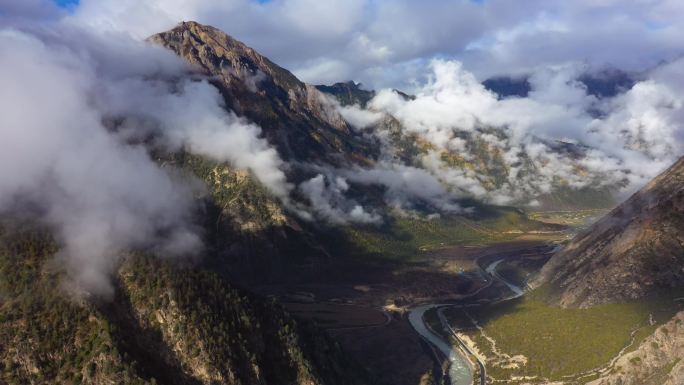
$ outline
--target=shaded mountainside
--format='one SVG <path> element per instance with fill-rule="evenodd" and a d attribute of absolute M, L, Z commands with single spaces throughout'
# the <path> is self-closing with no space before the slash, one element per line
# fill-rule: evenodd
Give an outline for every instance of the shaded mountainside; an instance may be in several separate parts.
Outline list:
<path fill-rule="evenodd" d="M 316 237 L 309 224 L 286 211 L 278 200 L 247 171 L 237 170 L 226 164 L 222 164 L 187 152 L 168 155 L 167 164 L 186 170 L 201 179 L 206 184 L 209 195 L 205 198 L 205 208 L 202 218 L 206 235 L 205 242 L 208 249 L 204 261 L 205 265 L 229 277 L 235 282 L 246 284 L 253 282 L 266 283 L 285 280 L 296 276 L 295 271 L 316 269 L 329 261 L 330 255 Z"/>
<path fill-rule="evenodd" d="M 684 289 L 684 188 L 684 156 L 667 170 L 576 238 L 561 251 L 554 255 L 544 267 L 535 285 L 550 283 L 561 306 L 576 306 L 585 307 L 597 304 L 630 300 L 655 295 L 673 295 L 680 289 Z"/>
<path fill-rule="evenodd" d="M 319 161 L 324 160 L 333 164 L 346 161 L 363 162 L 373 152 L 373 148 L 360 137 L 355 135 L 341 115 L 324 103 L 320 93 L 315 87 L 302 82 L 291 73 L 275 64 L 254 50 L 217 29 L 194 22 L 183 22 L 172 30 L 154 35 L 149 40 L 170 49 L 212 78 L 212 82 L 220 91 L 224 97 L 227 107 L 261 126 L 268 141 L 277 147 L 279 154 L 287 161 Z"/>
<path fill-rule="evenodd" d="M 323 224 L 306 222 L 290 212 L 248 173 L 191 153 L 164 155 L 163 163 L 188 170 L 206 183 L 210 195 L 204 224 L 210 236 L 207 242 L 212 250 L 206 264 L 244 285 L 302 280 L 302 272 L 309 276 L 319 274 L 337 259 L 353 256 L 378 255 L 376 247 L 369 247 L 369 240 L 404 238 L 394 235 L 395 222 L 406 222 L 385 211 L 382 188 L 351 185 L 349 192 L 359 201 L 386 214 L 387 226 L 380 228 L 350 225 L 350 229 L 333 229 Z M 339 161 L 363 163 L 372 162 L 372 155 L 380 151 L 377 143 L 370 143 L 354 135 L 339 114 L 321 105 L 319 91 L 300 81 L 290 73 L 248 47 L 216 29 L 193 22 L 186 22 L 169 31 L 155 35 L 149 39 L 172 50 L 211 77 L 213 83 L 223 94 L 227 107 L 260 124 L 269 142 L 276 147 L 283 158 L 293 157 L 289 176 L 293 180 L 300 178 L 301 165 L 311 163 L 334 164 Z M 398 144 L 401 160 L 410 163 L 418 152 L 415 138 L 404 135 L 398 121 L 388 116 L 385 126 L 392 127 L 392 137 Z M 342 103 L 368 101 L 374 92 L 362 90 L 355 82 L 336 84 L 324 89 L 340 99 Z M 473 215 L 475 221 L 489 219 L 486 204 Z M 336 146 L 337 141 L 317 141 L 325 137 L 336 137 L 350 146 Z M 404 254 L 416 253 L 414 248 L 404 248 Z M 460 217 L 453 220 L 459 223 Z"/>
<path fill-rule="evenodd" d="M 197 268 L 140 256 L 130 256 L 114 276 L 115 294 L 113 300 L 67 298 L 66 291 L 61 290 L 63 273 L 56 268 L 51 258 L 57 247 L 45 231 L 25 228 L 17 231 L 1 230 L 0 239 L 0 383 L 7 384 L 240 384 L 366 384 L 363 372 L 348 361 L 334 342 L 310 326 L 297 323 L 274 302 L 253 296 L 233 287 L 214 273 Z"/>

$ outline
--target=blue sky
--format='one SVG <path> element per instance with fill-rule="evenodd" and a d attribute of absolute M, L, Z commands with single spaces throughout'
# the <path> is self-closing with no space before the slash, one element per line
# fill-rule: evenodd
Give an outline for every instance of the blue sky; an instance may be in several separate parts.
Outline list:
<path fill-rule="evenodd" d="M 56 0 L 54 1 L 58 4 L 57 5 L 63 8 L 72 8 L 78 5 L 79 4 L 79 0 Z"/>

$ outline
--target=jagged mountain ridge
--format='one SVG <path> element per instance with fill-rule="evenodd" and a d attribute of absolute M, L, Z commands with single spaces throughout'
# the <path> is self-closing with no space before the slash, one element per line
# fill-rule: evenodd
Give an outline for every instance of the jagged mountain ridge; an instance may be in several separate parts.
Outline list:
<path fill-rule="evenodd" d="M 315 87 L 303 83 L 287 70 L 280 67 L 254 50 L 217 29 L 194 22 L 183 22 L 171 30 L 151 36 L 148 40 L 169 49 L 202 72 L 221 93 L 228 109 L 258 124 L 269 143 L 276 148 L 280 157 L 292 165 L 286 171 L 290 181 L 297 182 L 312 176 L 308 169 L 297 166 L 318 163 L 341 165 L 355 163 L 366 165 L 375 148 L 361 137 L 354 134 L 347 122 L 329 105 Z M 284 209 L 281 202 L 260 185 L 250 173 L 191 154 L 171 156 L 172 164 L 189 170 L 207 183 L 212 201 L 212 246 L 219 257 L 211 261 L 217 268 L 242 281 L 268 281 L 282 278 L 299 265 L 316 266 L 330 256 L 306 228 L 307 224 L 295 215 Z"/>
<path fill-rule="evenodd" d="M 555 297 L 562 306 L 576 306 L 585 307 L 603 303 L 625 301 L 655 295 L 673 295 L 684 287 L 684 237 L 681 232 L 684 227 L 684 156 L 672 166 L 631 197 L 574 239 L 561 251 L 554 255 L 544 267 L 534 285 L 550 284 Z"/>
<path fill-rule="evenodd" d="M 210 77 L 213 83 L 221 92 L 228 108 L 260 125 L 270 143 L 275 146 L 284 160 L 305 162 L 324 161 L 334 164 L 349 162 L 365 162 L 366 158 L 373 155 L 374 148 L 354 132 L 340 114 L 325 104 L 319 92 L 315 87 L 302 82 L 291 73 L 275 64 L 251 48 L 215 28 L 194 22 L 183 22 L 171 30 L 151 36 L 148 40 L 171 50 Z"/>
<path fill-rule="evenodd" d="M 331 104 L 326 102 L 321 92 L 327 93 L 337 98 L 342 105 L 365 105 L 375 95 L 375 91 L 365 91 L 355 82 L 339 83 L 329 86 L 313 86 L 303 82 L 253 49 L 215 28 L 194 22 L 183 22 L 172 30 L 151 36 L 148 40 L 171 50 L 203 72 L 221 92 L 228 108 L 260 125 L 269 143 L 275 147 L 282 158 L 290 163 L 287 176 L 296 183 L 314 176 L 306 165 L 319 164 L 335 167 L 373 167 L 383 152 L 382 140 L 373 140 L 373 135 L 364 135 L 351 127 Z M 502 160 L 501 153 L 487 142 L 465 133 L 470 159 L 450 150 L 440 155 L 446 165 L 468 175 L 475 173 L 485 190 L 507 188 L 509 168 Z M 549 193 L 531 189 L 512 204 L 523 204 L 535 199 L 540 203 L 539 209 L 560 210 L 579 208 L 606 208 L 613 204 L 611 187 L 588 191 L 568 188 L 563 180 L 554 181 L 558 192 Z M 380 123 L 380 128 L 389 130 L 391 143 L 398 154 L 400 163 L 423 168 L 420 158 L 435 149 L 425 139 L 401 126 L 395 118 L 389 116 Z M 482 134 L 499 136 L 505 134 L 489 128 L 482 128 Z M 534 176 L 538 171 L 529 166 L 520 176 Z M 375 202 L 363 202 L 366 198 L 362 193 L 358 198 L 363 204 Z M 413 97 L 397 91 L 405 100 Z"/>

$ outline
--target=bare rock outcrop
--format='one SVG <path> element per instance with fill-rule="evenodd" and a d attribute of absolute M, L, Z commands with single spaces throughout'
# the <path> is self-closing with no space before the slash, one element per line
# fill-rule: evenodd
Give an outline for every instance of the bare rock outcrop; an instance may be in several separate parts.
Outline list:
<path fill-rule="evenodd" d="M 279 154 L 286 160 L 308 161 L 323 160 L 333 164 L 341 162 L 364 162 L 367 156 L 374 151 L 372 146 L 355 133 L 327 98 L 315 87 L 301 81 L 289 71 L 279 66 L 253 49 L 216 28 L 190 21 L 181 23 L 171 30 L 151 36 L 148 40 L 173 51 L 210 79 L 220 91 L 228 107 L 236 113 L 258 124 L 271 144 L 277 147 Z"/>

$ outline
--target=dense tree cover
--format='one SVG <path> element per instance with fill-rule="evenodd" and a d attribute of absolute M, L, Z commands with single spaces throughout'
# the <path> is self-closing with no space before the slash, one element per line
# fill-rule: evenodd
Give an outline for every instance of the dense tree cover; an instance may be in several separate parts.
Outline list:
<path fill-rule="evenodd" d="M 62 285 L 63 272 L 59 271 L 48 257 L 57 252 L 57 245 L 45 230 L 32 228 L 8 230 L 6 225 L 0 236 L 0 337 L 0 383 L 15 384 L 68 384 L 95 383 L 106 378 L 114 383 L 139 384 L 150 383 L 136 376 L 135 363 L 126 360 L 125 352 L 120 352 L 111 338 L 113 326 L 87 302 L 70 297 Z"/>
<path fill-rule="evenodd" d="M 220 275 L 199 267 L 149 256 L 131 255 L 112 279 L 116 288 L 114 299 L 67 295 L 65 275 L 53 261 L 57 246 L 46 231 L 30 228 L 8 231 L 5 226 L 0 237 L 0 383 L 15 384 L 279 384 L 353 384 L 365 382 L 355 373 L 363 373 L 346 360 L 335 343 L 310 325 L 301 325 L 288 316 L 274 301 L 251 295 L 228 284 Z"/>

